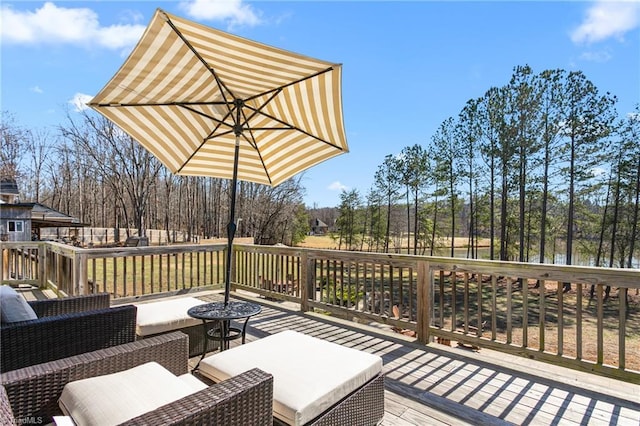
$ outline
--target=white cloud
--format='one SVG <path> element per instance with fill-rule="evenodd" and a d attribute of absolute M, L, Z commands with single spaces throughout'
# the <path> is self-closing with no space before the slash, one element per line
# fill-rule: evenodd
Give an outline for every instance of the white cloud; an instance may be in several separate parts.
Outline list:
<path fill-rule="evenodd" d="M 37 85 L 32 87 L 29 90 L 35 93 L 41 94 L 45 92 Z"/>
<path fill-rule="evenodd" d="M 347 191 L 349 188 L 345 185 L 338 181 L 334 181 L 326 188 L 333 191 Z"/>
<path fill-rule="evenodd" d="M 584 21 L 575 29 L 571 33 L 571 38 L 574 43 L 592 43 L 601 41 L 611 37 L 615 37 L 622 40 L 625 33 L 634 29 L 640 25 L 640 2 L 634 1 L 617 1 L 599 0 L 590 7 L 587 12 Z"/>
<path fill-rule="evenodd" d="M 48 1 L 41 7 L 33 11 L 29 10 L 19 11 L 12 9 L 9 5 L 1 7 L 1 17 L 0 36 L 5 43 L 24 44 L 60 44 L 64 43 L 89 47 L 99 46 L 109 49 L 127 49 L 135 45 L 141 36 L 146 26 L 138 24 L 119 24 L 107 26 L 101 26 L 96 13 L 88 8 L 71 8 L 59 7 Z"/>
<path fill-rule="evenodd" d="M 140 12 L 136 10 L 128 9 L 118 12 L 118 19 L 123 22 L 140 23 L 145 23 L 145 16 Z"/>
<path fill-rule="evenodd" d="M 603 50 L 598 51 L 590 51 L 582 53 L 581 59 L 592 62 L 604 63 L 610 60 L 612 56 L 610 52 Z"/>
<path fill-rule="evenodd" d="M 76 93 L 73 98 L 69 100 L 69 104 L 71 104 L 76 112 L 81 112 L 89 108 L 86 104 L 92 100 L 93 96 L 81 93 Z"/>
<path fill-rule="evenodd" d="M 259 13 L 253 9 L 250 5 L 246 4 L 241 0 L 194 0 L 190 1 L 184 1 L 180 3 L 180 8 L 186 12 L 192 19 L 213 20 L 226 21 L 229 27 L 234 27 L 240 25 L 254 26 L 260 24 L 261 20 Z"/>

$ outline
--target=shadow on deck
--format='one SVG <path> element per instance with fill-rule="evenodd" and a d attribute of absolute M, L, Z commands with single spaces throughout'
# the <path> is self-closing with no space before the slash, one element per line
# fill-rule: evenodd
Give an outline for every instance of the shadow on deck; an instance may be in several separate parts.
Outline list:
<path fill-rule="evenodd" d="M 384 362 L 385 380 L 385 415 L 382 425 L 544 425 L 640 425 L 640 386 L 485 349 L 475 352 L 459 347 L 453 348 L 433 343 L 425 346 L 405 337 L 379 328 L 336 319 L 324 314 L 299 312 L 297 306 L 287 303 L 278 303 L 253 298 L 248 294 L 240 293 L 231 296 L 258 302 L 263 306 L 262 313 L 250 319 L 247 331 L 247 340 L 255 340 L 283 330 L 294 330 L 322 339 L 381 356 Z M 215 291 L 189 294 L 206 301 L 221 301 L 223 296 Z M 191 359 L 192 368 L 199 358 Z"/>
<path fill-rule="evenodd" d="M 450 424 L 497 425 L 506 424 L 529 425 L 583 425 L 587 424 L 628 425 L 640 425 L 640 386 L 483 349 L 477 352 L 435 344 L 424 346 L 396 334 L 370 326 L 364 326 L 315 313 L 302 313 L 284 304 L 249 298 L 262 304 L 263 312 L 249 321 L 248 333 L 251 340 L 289 329 L 381 356 L 384 363 L 386 395 L 386 412 L 383 425 L 421 425 Z M 221 300 L 221 295 L 198 296 L 207 301 Z"/>

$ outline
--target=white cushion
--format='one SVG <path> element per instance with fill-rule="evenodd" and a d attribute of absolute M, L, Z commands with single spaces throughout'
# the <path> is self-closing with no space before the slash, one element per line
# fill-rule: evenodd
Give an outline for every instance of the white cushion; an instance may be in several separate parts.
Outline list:
<path fill-rule="evenodd" d="M 172 331 L 191 326 L 202 324 L 201 320 L 190 317 L 186 312 L 192 307 L 206 303 L 198 299 L 192 297 L 188 297 L 147 303 L 136 304 L 137 310 L 136 334 L 140 336 L 147 336 Z"/>
<path fill-rule="evenodd" d="M 176 376 L 156 362 L 151 362 L 120 372 L 71 382 L 65 385 L 59 400 L 59 405 L 64 414 L 70 416 L 77 426 L 87 425 L 103 426 L 120 424 L 140 415 L 148 412 L 201 390 L 192 383 L 188 383 Z"/>
<path fill-rule="evenodd" d="M 32 307 L 27 302 L 22 295 L 16 292 L 15 289 L 7 285 L 2 285 L 0 288 L 0 317 L 2 323 L 7 323 L 37 319 L 37 316 Z"/>
<path fill-rule="evenodd" d="M 191 373 L 186 373 L 177 377 L 182 381 L 188 386 L 195 392 L 197 392 L 206 389 L 208 386 L 204 383 L 198 379 Z"/>
<path fill-rule="evenodd" d="M 378 356 L 329 342 L 293 331 L 284 331 L 207 357 L 200 362 L 199 372 L 217 382 L 222 381 L 255 367 L 272 374 L 274 379 L 274 416 L 284 422 L 295 425 L 302 425 L 318 416 L 352 392 L 378 375 L 382 370 L 382 359 Z"/>

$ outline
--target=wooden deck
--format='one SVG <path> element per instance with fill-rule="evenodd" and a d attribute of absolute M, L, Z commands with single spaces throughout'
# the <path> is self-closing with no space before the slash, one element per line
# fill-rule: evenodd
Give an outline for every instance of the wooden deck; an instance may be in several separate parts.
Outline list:
<path fill-rule="evenodd" d="M 383 358 L 386 380 L 384 425 L 546 425 L 640 425 L 640 386 L 482 349 L 476 352 L 462 348 L 433 344 L 424 346 L 402 336 L 380 328 L 336 320 L 321 314 L 299 312 L 286 303 L 274 303 L 260 299 L 250 299 L 263 304 L 263 312 L 249 321 L 248 340 L 256 339 L 284 330 L 291 329 L 346 346 L 376 354 Z M 207 301 L 221 300 L 220 294 L 198 296 Z"/>
<path fill-rule="evenodd" d="M 484 349 L 473 351 L 459 347 L 449 347 L 435 343 L 425 346 L 378 326 L 364 325 L 338 320 L 318 313 L 300 313 L 293 304 L 271 302 L 242 294 L 233 296 L 257 301 L 263 305 L 263 312 L 249 321 L 248 340 L 254 340 L 283 330 L 292 329 L 320 338 L 381 356 L 384 362 L 385 380 L 385 413 L 382 426 L 415 425 L 640 425 L 640 386 Z M 221 300 L 222 296 L 216 292 L 189 294 L 207 301 Z"/>

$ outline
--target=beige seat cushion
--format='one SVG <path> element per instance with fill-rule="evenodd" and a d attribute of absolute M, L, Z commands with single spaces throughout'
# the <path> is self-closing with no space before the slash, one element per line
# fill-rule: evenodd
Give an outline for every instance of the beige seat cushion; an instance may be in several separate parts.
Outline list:
<path fill-rule="evenodd" d="M 274 378 L 274 416 L 290 425 L 302 425 L 318 416 L 352 392 L 382 372 L 382 359 L 378 356 L 346 347 L 292 331 L 285 331 L 206 357 L 200 364 L 200 372 L 216 382 L 222 381 L 255 367 L 272 374 Z"/>
<path fill-rule="evenodd" d="M 201 320 L 190 317 L 186 312 L 192 307 L 206 303 L 198 299 L 191 297 L 187 297 L 146 303 L 136 304 L 137 309 L 136 332 L 137 336 L 147 336 L 172 331 L 191 326 L 202 324 Z"/>
<path fill-rule="evenodd" d="M 204 383 L 196 383 L 194 378 L 177 377 L 156 362 L 151 362 L 120 372 L 71 382 L 65 385 L 59 400 L 59 405 L 64 414 L 71 417 L 76 425 L 80 426 L 84 425 L 103 426 L 120 424 L 128 420 L 206 388 Z"/>
<path fill-rule="evenodd" d="M 179 379 L 193 390 L 194 393 L 204 389 L 208 387 L 207 385 L 198 379 L 190 373 L 187 373 L 182 375 L 178 376 L 178 380 Z"/>

